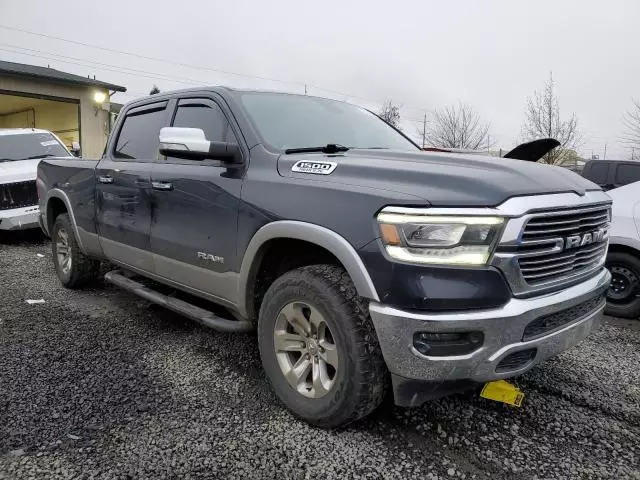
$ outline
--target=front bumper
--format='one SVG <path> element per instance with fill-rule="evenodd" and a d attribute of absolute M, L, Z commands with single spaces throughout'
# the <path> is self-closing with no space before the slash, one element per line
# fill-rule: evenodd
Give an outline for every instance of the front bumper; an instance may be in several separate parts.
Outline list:
<path fill-rule="evenodd" d="M 39 206 L 30 206 L 26 207 L 7 210 L 0 210 L 0 230 L 21 230 L 35 228 L 39 227 Z"/>
<path fill-rule="evenodd" d="M 374 302 L 370 303 L 370 312 L 377 334 L 385 361 L 392 375 L 397 404 L 408 406 L 416 405 L 425 401 L 428 392 L 433 393 L 433 388 L 427 388 L 421 393 L 411 394 L 406 388 L 415 389 L 420 382 L 432 385 L 452 385 L 458 383 L 484 382 L 519 375 L 541 362 L 568 349 L 589 335 L 599 324 L 605 304 L 604 296 L 610 280 L 610 273 L 603 268 L 597 275 L 581 283 L 556 293 L 525 299 L 513 298 L 502 308 L 452 313 L 419 313 L 404 311 Z M 476 350 L 466 355 L 433 357 L 421 354 L 413 346 L 414 334 L 418 332 L 439 333 L 463 332 L 480 331 L 484 333 L 484 343 Z M 534 320 L 568 310 L 594 300 L 594 298 L 603 298 L 595 303 L 595 307 L 530 340 L 523 340 L 525 329 Z M 533 355 L 525 363 L 506 370 L 501 362 L 516 352 L 535 349 Z"/>

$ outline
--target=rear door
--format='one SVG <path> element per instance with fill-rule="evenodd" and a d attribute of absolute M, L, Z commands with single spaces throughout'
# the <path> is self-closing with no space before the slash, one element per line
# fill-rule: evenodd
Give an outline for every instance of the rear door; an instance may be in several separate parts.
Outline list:
<path fill-rule="evenodd" d="M 153 272 L 153 261 L 150 249 L 151 187 L 151 168 L 158 155 L 159 131 L 168 121 L 167 101 L 145 105 L 124 111 L 125 117 L 119 124 L 116 140 L 109 145 L 109 149 L 96 168 L 96 217 L 101 246 L 105 255 L 111 260 L 145 272 Z"/>
<path fill-rule="evenodd" d="M 219 161 L 207 160 L 187 160 L 168 157 L 159 159 L 154 165 L 152 173 L 152 194 L 151 250 L 153 254 L 156 273 L 172 281 L 221 300 L 234 301 L 236 283 L 231 279 L 239 269 L 236 257 L 236 239 L 241 185 L 245 167 L 237 165 L 229 166 Z M 239 130 L 229 122 L 230 113 L 220 104 L 210 98 L 180 98 L 177 103 L 171 126 L 203 129 L 207 140 L 238 143 Z"/>

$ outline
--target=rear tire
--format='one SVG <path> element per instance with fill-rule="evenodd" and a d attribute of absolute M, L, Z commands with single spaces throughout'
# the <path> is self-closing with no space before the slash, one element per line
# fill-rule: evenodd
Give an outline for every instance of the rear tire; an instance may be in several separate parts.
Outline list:
<path fill-rule="evenodd" d="M 59 279 L 65 288 L 75 289 L 80 288 L 92 282 L 98 277 L 100 264 L 101 263 L 88 257 L 81 252 L 74 234 L 74 231 L 68 214 L 61 214 L 55 220 L 52 233 L 52 248 L 55 268 Z"/>
<path fill-rule="evenodd" d="M 625 252 L 617 252 L 615 251 L 608 254 L 606 262 L 606 267 L 612 272 L 612 282 L 607 294 L 607 304 L 605 309 L 605 313 L 612 316 L 637 319 L 640 315 L 640 258 Z"/>
<path fill-rule="evenodd" d="M 358 295 L 348 275 L 342 268 L 331 265 L 313 265 L 290 271 L 275 280 L 266 293 L 260 309 L 258 328 L 258 339 L 263 366 L 275 393 L 295 416 L 313 425 L 325 428 L 332 428 L 350 423 L 369 414 L 383 401 L 389 382 L 388 374 L 366 304 Z"/>

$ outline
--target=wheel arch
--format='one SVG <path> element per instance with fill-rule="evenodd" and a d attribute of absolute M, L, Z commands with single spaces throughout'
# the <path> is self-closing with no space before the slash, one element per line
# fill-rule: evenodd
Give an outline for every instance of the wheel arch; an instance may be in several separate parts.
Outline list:
<path fill-rule="evenodd" d="M 85 250 L 81 238 L 79 234 L 74 214 L 71 208 L 71 203 L 66 193 L 61 190 L 56 188 L 49 191 L 46 198 L 45 205 L 46 205 L 44 214 L 43 223 L 46 227 L 47 233 L 51 237 L 55 218 L 62 213 L 66 213 L 69 215 L 75 237 L 79 247 L 83 253 Z"/>
<path fill-rule="evenodd" d="M 631 238 L 623 237 L 611 237 L 608 249 L 608 253 L 613 252 L 625 252 L 640 258 L 640 241 Z"/>
<path fill-rule="evenodd" d="M 238 297 L 239 301 L 238 310 L 243 317 L 250 319 L 253 299 L 253 287 L 258 271 L 271 242 L 275 240 L 298 240 L 323 249 L 336 258 L 349 275 L 359 295 L 379 302 L 377 292 L 364 264 L 353 246 L 343 237 L 330 229 L 314 224 L 304 222 L 283 220 L 270 223 L 264 226 L 254 234 L 245 252 L 239 274 Z"/>

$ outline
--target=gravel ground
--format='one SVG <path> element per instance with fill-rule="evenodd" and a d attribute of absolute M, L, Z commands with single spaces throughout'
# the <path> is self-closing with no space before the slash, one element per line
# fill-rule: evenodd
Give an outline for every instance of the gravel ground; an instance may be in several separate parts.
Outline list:
<path fill-rule="evenodd" d="M 76 292 L 61 288 L 53 272 L 49 244 L 36 235 L 14 237 L 14 245 L 0 245 L 0 478 L 199 478 L 278 479 L 334 478 L 431 479 L 468 478 L 515 479 L 580 479 L 585 478 L 640 479 L 640 322 L 609 320 L 597 333 L 569 352 L 530 371 L 516 381 L 527 394 L 522 409 L 515 409 L 481 399 L 473 392 L 436 401 L 410 411 L 386 405 L 371 417 L 340 431 L 316 430 L 290 416 L 273 396 L 260 366 L 254 335 L 228 335 L 206 330 L 180 317 L 107 285 Z M 43 298 L 45 304 L 26 305 L 25 300 Z"/>

